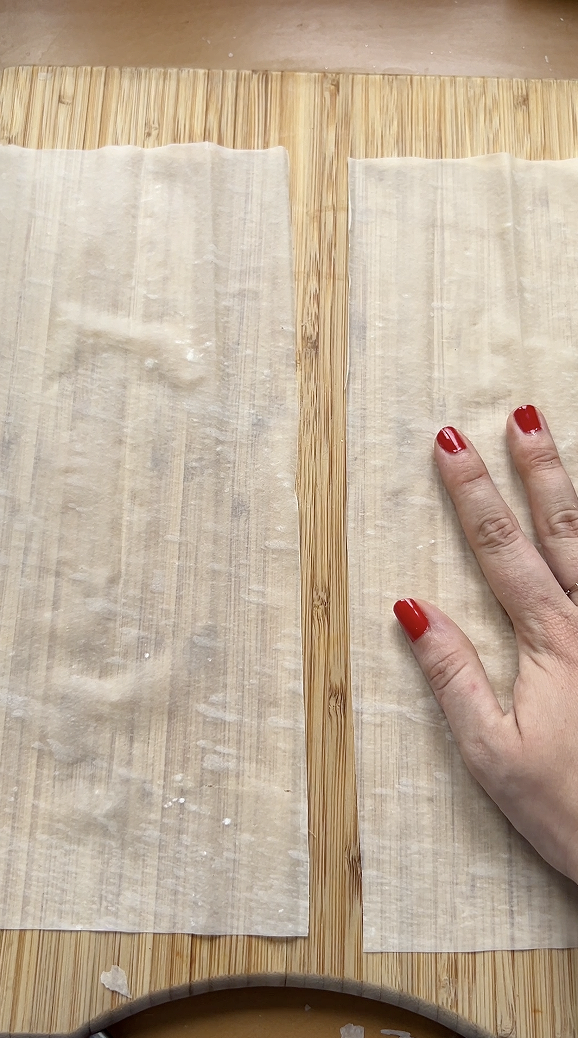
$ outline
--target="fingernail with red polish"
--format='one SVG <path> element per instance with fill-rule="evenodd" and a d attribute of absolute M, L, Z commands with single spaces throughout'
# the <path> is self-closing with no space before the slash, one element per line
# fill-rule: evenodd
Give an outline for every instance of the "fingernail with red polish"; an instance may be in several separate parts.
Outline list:
<path fill-rule="evenodd" d="M 424 634 L 429 627 L 429 621 L 421 609 L 413 599 L 404 599 L 396 602 L 393 607 L 394 614 L 413 643 Z"/>
<path fill-rule="evenodd" d="M 438 433 L 436 438 L 438 443 L 447 453 L 454 454 L 466 449 L 466 444 L 458 431 L 452 427 L 443 427 Z"/>
<path fill-rule="evenodd" d="M 541 430 L 542 426 L 536 408 L 532 405 L 525 405 L 518 408 L 514 411 L 514 417 L 517 424 L 521 431 L 527 434 L 535 433 Z"/>

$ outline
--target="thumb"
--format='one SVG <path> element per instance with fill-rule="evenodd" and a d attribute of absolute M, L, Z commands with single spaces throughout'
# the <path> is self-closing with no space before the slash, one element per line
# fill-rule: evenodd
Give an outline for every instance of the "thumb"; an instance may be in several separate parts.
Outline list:
<path fill-rule="evenodd" d="M 475 777 L 483 784 L 491 761 L 499 752 L 499 733 L 504 725 L 505 715 L 490 685 L 483 666 L 472 643 L 451 619 L 430 603 L 404 598 L 394 604 L 394 612 L 410 643 L 415 656 L 438 701 L 444 712 L 466 764 Z"/>

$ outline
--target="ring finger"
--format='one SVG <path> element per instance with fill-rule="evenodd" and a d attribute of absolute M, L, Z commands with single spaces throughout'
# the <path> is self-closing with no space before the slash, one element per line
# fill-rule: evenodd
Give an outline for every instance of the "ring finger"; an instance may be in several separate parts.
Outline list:
<path fill-rule="evenodd" d="M 533 405 L 526 405 L 511 413 L 507 422 L 507 435 L 509 448 L 527 494 L 536 531 L 543 550 L 544 557 L 554 575 L 565 592 L 578 582 L 578 498 L 573 485 L 563 466 L 544 417 Z M 578 586 L 569 596 L 578 606 Z"/>

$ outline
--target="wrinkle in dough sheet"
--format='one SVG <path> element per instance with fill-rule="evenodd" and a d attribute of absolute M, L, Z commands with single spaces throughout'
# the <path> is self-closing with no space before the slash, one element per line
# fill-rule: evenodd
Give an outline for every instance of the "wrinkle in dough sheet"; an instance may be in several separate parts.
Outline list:
<path fill-rule="evenodd" d="M 203 144 L 149 149 L 111 147 L 89 152 L 0 149 L 0 422 L 2 430 L 0 553 L 0 927 L 274 935 L 308 933 L 308 869 L 297 509 L 295 491 L 297 404 L 287 156 L 283 149 L 239 153 Z"/>
<path fill-rule="evenodd" d="M 578 946 L 578 887 L 549 867 L 514 829 L 468 773 L 440 709 L 421 674 L 391 613 L 395 599 L 410 596 L 435 602 L 459 623 L 475 644 L 501 702 L 509 705 L 518 660 L 510 622 L 490 591 L 469 548 L 436 471 L 432 455 L 433 437 L 447 423 L 464 430 L 480 451 L 496 483 L 530 537 L 536 542 L 524 493 L 505 446 L 505 419 L 512 408 L 531 401 L 545 412 L 573 482 L 578 485 L 578 301 L 578 161 L 530 162 L 497 155 L 465 160 L 392 159 L 351 161 L 350 316 L 350 361 L 348 395 L 348 532 L 352 669 L 363 872 L 364 947 L 366 951 L 426 952 Z"/>

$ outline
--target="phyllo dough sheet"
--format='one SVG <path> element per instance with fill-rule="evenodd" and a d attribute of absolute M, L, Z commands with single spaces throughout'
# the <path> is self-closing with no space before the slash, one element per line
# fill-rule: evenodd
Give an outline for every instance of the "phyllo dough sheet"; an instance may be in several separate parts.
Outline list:
<path fill-rule="evenodd" d="M 417 597 L 435 602 L 460 624 L 477 648 L 501 702 L 508 705 L 517 668 L 515 641 L 509 620 L 490 591 L 467 544 L 433 461 L 433 438 L 440 427 L 449 423 L 465 431 L 480 451 L 494 479 L 530 537 L 534 535 L 525 496 L 507 452 L 504 429 L 509 410 L 530 402 L 544 410 L 571 476 L 578 486 L 578 161 L 530 162 L 499 155 L 465 160 L 388 159 L 350 162 L 351 222 L 350 255 L 351 288 L 348 423 L 348 533 L 352 668 L 363 871 L 364 946 L 366 951 L 466 951 L 578 945 L 578 888 L 543 862 L 467 772 L 441 710 L 417 666 L 391 611 L 396 598 Z"/>
<path fill-rule="evenodd" d="M 240 153 L 204 144 L 148 149 L 114 146 L 91 152 L 0 149 L 0 423 L 2 430 L 0 553 L 0 926 L 301 936 L 308 928 L 308 865 L 300 620 L 298 522 L 295 492 L 297 405 L 287 153 L 282 149 Z"/>

